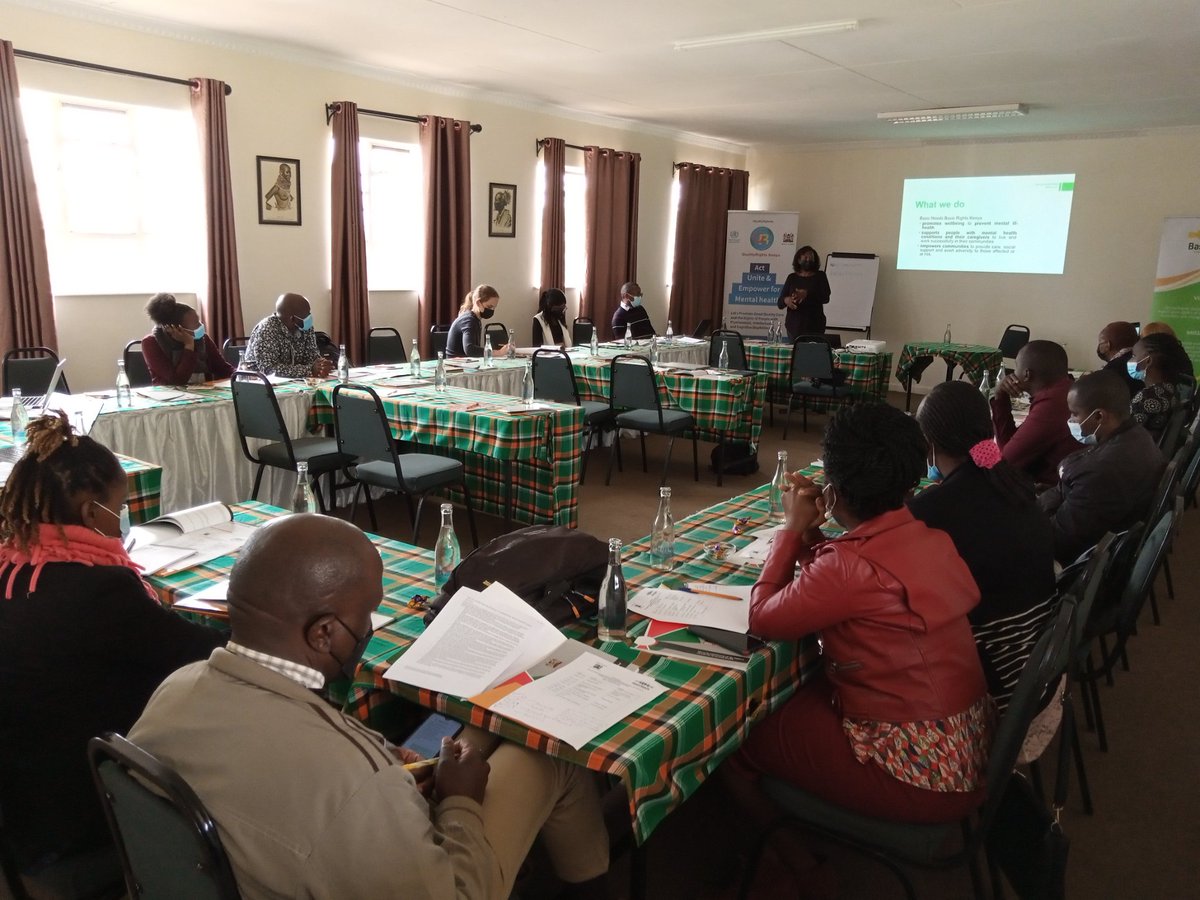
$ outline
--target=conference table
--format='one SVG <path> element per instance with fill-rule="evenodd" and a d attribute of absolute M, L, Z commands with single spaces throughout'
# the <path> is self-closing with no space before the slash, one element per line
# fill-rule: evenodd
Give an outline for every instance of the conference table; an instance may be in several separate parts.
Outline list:
<path fill-rule="evenodd" d="M 834 349 L 834 365 L 845 373 L 845 392 L 854 400 L 875 400 L 886 403 L 892 359 L 892 353 L 857 353 Z M 790 376 L 793 344 L 747 339 L 744 343 L 747 365 L 753 370 L 767 375 L 769 395 L 775 398 L 787 398 L 791 392 Z M 832 400 L 820 397 L 808 397 L 809 410 L 824 412 L 845 402 L 845 399 Z"/>
<path fill-rule="evenodd" d="M 422 610 L 408 608 L 410 599 L 434 596 L 432 552 L 393 540 L 371 536 L 384 562 L 382 614 L 392 620 L 375 631 L 356 674 L 345 695 L 344 710 L 386 733 L 401 718 L 399 697 L 434 709 L 520 744 L 605 774 L 621 784 L 627 795 L 632 831 L 639 845 L 712 774 L 716 767 L 744 741 L 752 725 L 784 703 L 819 667 L 816 639 L 769 643 L 750 658 L 746 672 L 695 664 L 660 656 L 624 642 L 596 642 L 601 649 L 659 681 L 667 692 L 579 749 L 460 700 L 384 679 L 383 674 L 424 630 Z M 631 589 L 681 580 L 705 580 L 741 584 L 753 583 L 757 570 L 709 561 L 703 554 L 704 543 L 714 540 L 745 542 L 738 520 L 749 519 L 752 528 L 766 523 L 766 486 L 680 519 L 676 526 L 679 565 L 668 575 L 650 565 L 648 537 L 627 545 L 624 568 Z M 148 579 L 168 606 L 228 577 L 233 559 L 225 557 L 170 575 L 155 575 Z M 236 521 L 259 524 L 285 511 L 249 501 L 234 507 Z M 595 642 L 595 627 L 576 624 L 563 629 L 565 636 Z M 632 614 L 631 637 L 644 631 L 648 621 Z"/>

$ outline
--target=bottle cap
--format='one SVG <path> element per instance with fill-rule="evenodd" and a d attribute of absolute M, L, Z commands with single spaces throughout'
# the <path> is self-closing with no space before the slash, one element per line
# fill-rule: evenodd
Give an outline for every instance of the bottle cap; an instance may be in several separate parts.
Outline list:
<path fill-rule="evenodd" d="M 672 494 L 672 488 L 665 486 L 660 488 L 660 497 L 666 498 L 670 498 Z"/>

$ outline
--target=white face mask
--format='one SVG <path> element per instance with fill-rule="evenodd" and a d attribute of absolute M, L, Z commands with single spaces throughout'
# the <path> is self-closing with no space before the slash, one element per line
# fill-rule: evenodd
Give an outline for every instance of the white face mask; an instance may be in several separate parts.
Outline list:
<path fill-rule="evenodd" d="M 1076 422 L 1072 419 L 1068 420 L 1067 425 L 1072 437 L 1081 444 L 1086 445 L 1093 445 L 1097 443 L 1098 439 L 1095 431 L 1089 434 L 1083 434 L 1083 424 L 1099 411 L 1095 410 L 1080 422 Z"/>

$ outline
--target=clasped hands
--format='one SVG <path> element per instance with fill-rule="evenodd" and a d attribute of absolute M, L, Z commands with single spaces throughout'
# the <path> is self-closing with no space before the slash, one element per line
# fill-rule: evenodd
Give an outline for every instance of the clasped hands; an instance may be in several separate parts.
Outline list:
<path fill-rule="evenodd" d="M 824 539 L 819 528 L 826 521 L 827 510 L 822 486 L 798 472 L 784 473 L 787 483 L 782 498 L 785 514 L 785 526 L 788 530 L 800 532 L 806 544 L 814 544 Z"/>
<path fill-rule="evenodd" d="M 807 289 L 796 289 L 785 299 L 785 303 L 789 309 L 797 309 L 800 304 L 807 296 Z"/>

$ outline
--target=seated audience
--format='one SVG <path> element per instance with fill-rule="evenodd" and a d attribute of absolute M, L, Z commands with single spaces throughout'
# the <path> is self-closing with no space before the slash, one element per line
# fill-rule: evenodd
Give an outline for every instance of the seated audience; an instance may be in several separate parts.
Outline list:
<path fill-rule="evenodd" d="M 1145 517 L 1166 463 L 1152 436 L 1131 417 L 1125 385 L 1108 372 L 1094 372 L 1080 378 L 1069 392 L 1070 427 L 1077 441 L 1086 448 L 1063 459 L 1059 484 L 1039 496 L 1039 506 L 1049 515 L 1054 534 L 1054 551 L 1057 561 L 1066 566 L 1091 547 L 1108 531 L 1120 533 Z"/>
<path fill-rule="evenodd" d="M 127 478 L 114 454 L 91 438 L 75 434 L 62 413 L 35 418 L 28 426 L 28 445 L 0 492 L 0 797 L 6 834 L 23 872 L 34 879 L 52 865 L 93 872 L 93 887 L 120 881 L 120 869 L 87 762 L 86 742 L 105 731 L 127 732 L 160 682 L 179 666 L 205 657 L 224 640 L 217 630 L 191 623 L 163 608 L 122 544 Z M 84 896 L 85 884 L 77 884 L 71 896 Z"/>
<path fill-rule="evenodd" d="M 988 406 L 982 394 L 967 381 L 953 381 L 937 384 L 922 401 L 915 416 L 929 444 L 929 477 L 938 483 L 913 497 L 907 504 L 914 517 L 933 528 L 947 532 L 970 571 L 982 597 L 969 616 L 990 693 L 1002 713 L 1035 641 L 1053 614 L 1055 579 L 1052 527 L 1036 503 L 1033 482 L 1003 459 L 994 441 Z"/>
<path fill-rule="evenodd" d="M 447 338 L 446 349 L 446 357 L 481 357 L 484 353 L 483 342 L 485 338 L 483 320 L 491 319 L 500 301 L 500 296 L 495 288 L 486 284 L 480 284 L 467 294 L 462 303 L 458 316 L 451 325 Z M 507 343 L 493 349 L 498 354 L 507 351 Z"/>
<path fill-rule="evenodd" d="M 329 679 L 353 674 L 372 635 L 371 615 L 381 600 L 382 563 L 378 551 L 357 527 L 331 517 L 303 514 L 279 518 L 261 527 L 241 550 L 228 586 L 232 635 L 227 647 L 166 679 L 131 732 L 130 738 L 180 773 L 212 813 L 244 897 L 377 898 L 509 897 L 518 868 L 541 829 L 552 863 L 575 897 L 601 897 L 608 865 L 608 842 L 595 785 L 588 770 L 505 741 L 487 759 L 471 742 L 489 736 L 468 730 L 465 740 L 444 739 L 437 767 L 411 774 L 403 765 L 417 758 L 327 703 L 319 694 Z"/>
<path fill-rule="evenodd" d="M 567 300 L 564 293 L 557 289 L 550 289 L 543 292 L 539 300 L 539 312 L 534 316 L 532 330 L 532 347 L 538 347 L 544 345 L 555 345 L 568 350 L 573 344 L 571 329 L 566 321 Z"/>
<path fill-rule="evenodd" d="M 194 309 L 178 302 L 172 294 L 160 293 L 150 298 L 145 310 L 156 327 L 141 342 L 143 356 L 155 385 L 183 385 L 227 378 L 232 375 L 233 368 L 224 358 L 220 349 L 208 334 Z"/>
<path fill-rule="evenodd" d="M 1113 322 L 1105 326 L 1098 335 L 1096 352 L 1099 358 L 1104 362 L 1103 371 L 1107 371 L 1121 378 L 1126 385 L 1131 398 L 1142 388 L 1141 383 L 1130 375 L 1127 369 L 1127 362 L 1138 339 L 1138 332 L 1130 322 Z"/>
<path fill-rule="evenodd" d="M 1194 387 L 1190 363 L 1179 341 L 1165 332 L 1142 336 L 1134 347 L 1128 365 L 1128 375 L 1144 385 L 1131 401 L 1132 418 L 1147 429 L 1156 440 L 1160 439 L 1168 424 L 1172 413 L 1186 402 L 1183 395 Z"/>
<path fill-rule="evenodd" d="M 824 488 L 798 474 L 789 474 L 790 489 L 785 495 L 786 519 L 751 595 L 750 631 L 765 638 L 790 641 L 816 632 L 823 645 L 824 677 L 805 685 L 786 703 L 754 727 L 737 756 L 731 773 L 735 787 L 762 772 L 855 812 L 900 822 L 950 822 L 964 816 L 981 804 L 990 738 L 991 703 L 968 620 L 981 595 L 949 536 L 914 519 L 904 502 L 925 473 L 926 444 L 917 422 L 885 403 L 845 407 L 829 422 L 823 442 Z M 847 529 L 843 535 L 827 540 L 818 529 L 828 513 Z"/>
<path fill-rule="evenodd" d="M 614 312 L 611 322 L 614 339 L 624 339 L 627 329 L 631 338 L 636 339 L 647 338 L 657 334 L 643 304 L 642 290 L 637 283 L 632 281 L 623 284 L 620 290 L 619 305 Z"/>
<path fill-rule="evenodd" d="M 1067 393 L 1071 385 L 1066 350 L 1053 341 L 1035 340 L 1025 344 L 1018 353 L 1014 371 L 998 383 L 991 405 L 992 418 L 997 443 L 1005 460 L 1027 474 L 1040 484 L 1050 485 L 1057 482 L 1059 461 L 1078 448 L 1067 429 Z M 1025 421 L 1018 428 L 1012 416 L 1012 400 L 1026 391 L 1031 395 L 1032 401 Z"/>
<path fill-rule="evenodd" d="M 288 292 L 281 295 L 277 300 L 274 314 L 263 319 L 255 326 L 249 338 L 244 357 L 246 367 L 268 375 L 275 375 L 288 378 L 327 377 L 333 364 L 320 354 L 313 328 L 313 319 L 309 302 L 303 295 Z"/>

